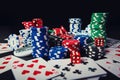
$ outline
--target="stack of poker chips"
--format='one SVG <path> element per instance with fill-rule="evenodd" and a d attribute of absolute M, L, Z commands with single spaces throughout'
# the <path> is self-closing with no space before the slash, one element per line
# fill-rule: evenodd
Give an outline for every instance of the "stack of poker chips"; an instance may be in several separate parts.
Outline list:
<path fill-rule="evenodd" d="M 69 29 L 70 33 L 74 34 L 80 32 L 81 30 L 81 23 L 82 25 L 81 20 L 80 18 L 70 18 L 69 20 L 70 26 L 69 24 Z"/>
<path fill-rule="evenodd" d="M 56 47 L 51 47 L 49 51 L 49 58 L 50 60 L 63 59 L 68 57 L 68 49 L 62 46 L 54 46 Z"/>
<path fill-rule="evenodd" d="M 63 40 L 62 45 L 66 48 L 68 48 L 70 55 L 71 63 L 75 64 L 79 64 L 81 61 L 80 57 L 81 58 L 80 50 L 79 46 L 80 48 L 80 42 L 77 40 L 72 39 L 70 40 Z"/>
<path fill-rule="evenodd" d="M 45 60 L 48 56 L 48 47 L 49 49 L 48 42 L 48 27 L 37 28 L 35 27 L 31 27 L 31 32 L 32 46 L 32 50 L 33 50 L 32 54 L 34 58 L 39 57 L 45 58 Z"/>
<path fill-rule="evenodd" d="M 21 29 L 23 30 L 19 30 L 19 32 L 23 39 L 22 40 L 23 44 L 25 44 L 27 46 L 33 46 L 31 44 L 31 40 L 30 29 Z"/>
<path fill-rule="evenodd" d="M 104 46 L 96 47 L 98 46 L 96 46 L 92 43 L 82 46 L 84 47 L 84 51 L 85 55 L 86 56 L 95 60 L 97 60 L 103 58 L 105 54 L 104 50 Z"/>
<path fill-rule="evenodd" d="M 49 47 L 60 46 L 61 46 L 61 44 L 63 40 L 63 39 L 57 36 L 51 35 L 49 35 L 48 38 Z"/>
<path fill-rule="evenodd" d="M 94 42 L 94 39 L 100 37 L 105 39 L 105 43 L 106 41 L 106 30 L 105 32 L 106 28 L 106 24 L 107 18 L 108 13 L 93 13 L 91 17 L 90 27 L 91 31 L 91 37 L 93 40 Z"/>

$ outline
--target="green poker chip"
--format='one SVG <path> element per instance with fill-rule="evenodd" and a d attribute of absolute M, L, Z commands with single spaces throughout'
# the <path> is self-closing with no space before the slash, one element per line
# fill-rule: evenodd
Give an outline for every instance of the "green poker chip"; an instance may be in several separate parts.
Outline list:
<path fill-rule="evenodd" d="M 90 24 L 90 28 L 93 29 L 100 29 L 105 30 L 106 28 L 106 27 L 105 23 L 101 24 L 95 23 L 94 24 Z"/>
<path fill-rule="evenodd" d="M 105 23 L 107 20 L 108 13 L 92 13 L 91 19 L 91 23 L 97 23 L 95 22 L 100 23 Z"/>

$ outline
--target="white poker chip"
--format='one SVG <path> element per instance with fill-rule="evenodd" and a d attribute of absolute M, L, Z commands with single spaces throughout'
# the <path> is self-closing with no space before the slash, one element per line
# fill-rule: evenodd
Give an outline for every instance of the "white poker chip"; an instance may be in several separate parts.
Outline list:
<path fill-rule="evenodd" d="M 14 55 L 18 57 L 23 57 L 27 56 L 32 55 L 32 47 L 30 46 L 27 46 L 20 48 L 14 51 Z"/>
<path fill-rule="evenodd" d="M 8 43 L 9 47 L 13 50 L 17 50 L 20 46 L 19 47 L 20 43 L 19 38 L 16 34 L 10 34 L 8 38 Z"/>

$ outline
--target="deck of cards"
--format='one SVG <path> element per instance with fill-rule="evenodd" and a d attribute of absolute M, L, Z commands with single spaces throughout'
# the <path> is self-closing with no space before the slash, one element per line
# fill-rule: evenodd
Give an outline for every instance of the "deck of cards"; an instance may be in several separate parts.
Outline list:
<path fill-rule="evenodd" d="M 105 56 L 106 58 L 95 61 L 93 59 L 86 57 L 81 57 L 81 63 L 79 64 L 72 64 L 69 58 L 65 59 L 51 60 L 47 61 L 42 58 L 38 58 L 27 60 L 27 61 L 17 57 L 13 55 L 10 55 L 0 58 L 0 75 L 1 75 L 9 70 L 11 70 L 14 76 L 15 80 L 74 80 L 78 79 L 93 80 L 99 80 L 99 78 L 107 75 L 106 69 L 108 71 L 117 77 L 118 78 L 120 78 L 120 41 L 109 38 L 108 39 L 109 43 L 107 44 L 108 46 L 105 50 L 106 55 Z M 0 43 L 0 55 L 2 55 L 4 53 L 12 51 L 9 47 L 7 43 Z"/>

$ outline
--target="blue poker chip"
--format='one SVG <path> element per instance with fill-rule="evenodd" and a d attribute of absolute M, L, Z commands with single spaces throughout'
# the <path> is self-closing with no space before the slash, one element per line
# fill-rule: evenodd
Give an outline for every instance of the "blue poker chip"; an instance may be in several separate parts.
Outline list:
<path fill-rule="evenodd" d="M 80 41 L 80 45 L 82 48 L 85 44 L 86 45 L 91 42 L 91 38 L 87 35 L 78 35 L 74 36 L 74 40 L 75 39 Z"/>
<path fill-rule="evenodd" d="M 15 34 L 10 34 L 8 38 L 8 43 L 9 47 L 13 50 L 18 50 L 16 49 L 20 48 L 20 44 L 19 37 Z"/>
<path fill-rule="evenodd" d="M 51 47 L 49 51 L 49 58 L 50 60 L 59 59 L 67 58 L 68 56 L 68 49 L 62 46 L 54 46 L 56 47 Z"/>
<path fill-rule="evenodd" d="M 33 52 L 32 53 L 33 57 L 40 57 L 44 58 L 44 57 L 48 56 L 48 48 L 49 50 L 48 41 L 48 28 L 46 27 L 39 28 L 33 27 L 31 27 L 31 33 L 30 31 L 32 42 L 32 50 Z"/>

